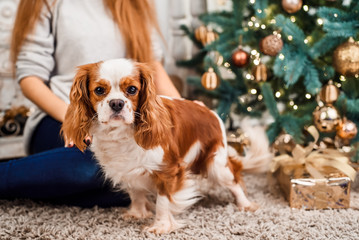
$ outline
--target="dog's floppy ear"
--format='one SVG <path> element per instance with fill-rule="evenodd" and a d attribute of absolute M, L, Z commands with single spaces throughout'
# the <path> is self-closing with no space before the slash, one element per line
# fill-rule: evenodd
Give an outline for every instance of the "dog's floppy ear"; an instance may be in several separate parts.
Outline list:
<path fill-rule="evenodd" d="M 88 89 L 89 79 L 90 75 L 90 71 L 96 64 L 86 64 L 88 65 L 79 66 L 77 73 L 74 78 L 74 81 L 70 93 L 70 103 L 65 116 L 65 119 L 62 125 L 61 132 L 62 136 L 68 141 L 72 141 L 83 152 L 87 146 L 83 141 L 88 134 L 92 121 L 95 112 L 90 101 Z"/>
<path fill-rule="evenodd" d="M 155 147 L 159 145 L 163 142 L 165 137 L 169 137 L 167 133 L 171 130 L 171 120 L 169 112 L 166 110 L 160 97 L 157 96 L 156 92 L 152 73 L 151 69 L 148 64 L 140 63 L 135 63 L 136 67 L 139 71 L 141 86 L 140 92 L 137 112 L 140 113 L 136 120 L 135 129 L 135 139 L 138 144 L 145 149 L 150 149 Z"/>

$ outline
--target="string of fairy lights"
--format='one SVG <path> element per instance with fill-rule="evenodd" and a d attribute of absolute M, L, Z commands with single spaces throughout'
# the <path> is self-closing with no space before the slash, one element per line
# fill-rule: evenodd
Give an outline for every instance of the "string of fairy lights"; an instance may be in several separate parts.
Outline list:
<path fill-rule="evenodd" d="M 286 57 L 281 51 L 283 44 L 281 30 L 274 30 L 272 34 L 262 39 L 259 45 L 259 49 L 254 48 L 247 46 L 242 47 L 242 36 L 240 36 L 239 45 L 233 52 L 230 61 L 224 62 L 222 56 L 216 51 L 210 51 L 209 53 L 213 63 L 220 67 L 226 68 L 223 72 L 233 76 L 232 67 L 238 67 L 243 68 L 243 76 L 246 80 L 259 82 L 267 80 L 267 68 L 265 64 L 270 60 L 270 57 L 278 56 L 278 59 L 284 61 Z M 254 32 L 269 29 L 275 29 L 276 19 L 272 16 L 271 7 L 264 10 L 257 9 L 258 14 L 265 10 L 270 19 L 257 18 L 256 16 L 250 16 L 249 21 L 244 24 L 243 31 L 253 30 Z M 282 6 L 285 11 L 291 14 L 296 12 L 301 9 L 310 15 L 315 16 L 317 9 L 304 4 L 301 0 L 292 1 L 282 0 Z M 218 35 L 211 26 L 201 26 L 195 30 L 196 39 L 202 42 L 204 46 L 218 39 Z M 219 84 L 219 79 L 212 67 L 201 78 L 202 85 L 209 90 L 215 89 Z M 286 105 L 290 107 L 294 110 L 298 110 L 300 105 L 295 102 L 298 95 L 292 94 L 286 95 L 286 99 L 283 98 L 286 89 L 280 88 L 274 94 L 275 98 L 280 102 L 288 101 Z M 248 90 L 247 95 L 251 95 L 250 99 L 257 99 L 262 102 L 263 98 L 258 88 L 259 84 L 248 84 L 251 86 Z M 341 82 L 345 82 L 346 78 L 344 73 L 334 84 L 339 88 L 341 87 Z M 313 44 L 313 37 L 309 35 L 303 40 L 305 45 Z M 239 97 L 240 103 L 246 103 L 248 96 L 244 95 Z M 305 99 L 310 100 L 314 97 L 311 93 L 307 92 L 304 95 Z M 318 17 L 315 22 L 320 26 L 324 25 L 324 20 Z M 288 42 L 296 40 L 292 35 L 284 36 Z M 291 22 L 296 23 L 298 19 L 293 14 L 289 18 Z M 254 67 L 252 69 L 244 68 L 249 65 L 250 61 Z M 256 0 L 249 0 L 249 4 L 255 4 Z M 253 109 L 249 105 L 247 109 L 250 113 Z M 333 13 L 334 18 L 339 17 L 338 13 Z M 354 76 L 359 79 L 359 70 Z M 287 71 L 287 65 L 282 68 Z M 222 0 L 220 4 L 226 3 Z M 339 73 L 341 72 L 336 69 Z M 359 44 L 358 49 L 359 52 Z"/>
<path fill-rule="evenodd" d="M 256 14 L 249 17 L 248 22 L 243 23 L 240 30 L 262 35 L 262 29 L 272 33 L 261 39 L 256 47 L 242 44 L 243 34 L 240 34 L 237 47 L 232 51 L 229 59 L 226 62 L 218 51 L 212 49 L 208 53 L 212 64 L 216 65 L 208 68 L 201 78 L 202 86 L 208 90 L 214 90 L 219 86 L 220 80 L 216 72 L 220 73 L 223 79 L 236 80 L 237 67 L 242 69 L 241 73 L 247 84 L 248 92 L 237 97 L 242 106 L 246 106 L 249 113 L 253 111 L 255 101 L 263 101 L 264 97 L 261 93 L 262 86 L 261 82 L 267 81 L 268 75 L 267 65 L 276 57 L 275 68 L 284 71 L 284 80 L 292 78 L 294 68 L 292 60 L 293 56 L 286 53 L 295 54 L 288 48 L 282 51 L 284 44 L 303 45 L 295 37 L 303 39 L 304 44 L 313 47 L 319 42 L 314 42 L 315 34 L 306 36 L 302 30 L 297 37 L 287 33 L 291 31 L 281 29 L 280 25 L 290 28 L 292 24 L 288 25 L 287 18 L 293 23 L 301 24 L 298 18 L 292 14 L 302 9 L 306 13 L 312 18 L 319 27 L 327 23 L 321 18 L 320 9 L 303 4 L 303 0 L 282 0 L 282 8 L 291 15 L 288 18 L 280 14 L 274 16 L 271 6 L 263 10 L 257 9 L 258 14 L 265 10 L 267 18 L 262 18 Z M 299 90 L 292 91 L 285 85 L 276 81 L 283 77 L 272 75 L 271 79 L 274 95 L 277 100 L 278 111 L 289 110 L 297 111 L 306 108 L 306 98 L 312 107 L 313 100 L 318 104 L 312 113 L 315 126 L 320 132 L 329 133 L 337 132 L 335 142 L 339 146 L 349 146 L 350 140 L 356 136 L 357 130 L 355 123 L 347 119 L 345 112 L 341 115 L 334 105 L 340 94 L 340 88 L 347 78 L 359 78 L 359 44 L 351 37 L 348 41 L 340 44 L 333 51 L 331 67 L 339 74 L 339 79 L 330 79 L 333 73 L 326 72 L 326 61 L 320 69 L 312 65 L 307 64 L 298 69 L 307 68 L 313 72 L 314 78 L 309 78 L 312 84 L 310 89 L 305 88 Z M 195 38 L 206 46 L 219 38 L 218 34 L 213 30 L 213 26 L 200 26 L 195 31 Z M 321 74 L 329 81 L 322 86 L 317 74 Z M 306 53 L 299 57 L 304 62 L 308 61 Z M 338 12 L 332 11 L 334 19 L 339 17 Z M 288 61 L 288 64 L 277 64 L 281 61 Z M 295 82 L 303 75 L 297 74 Z M 249 0 L 251 4 L 255 4 L 255 0 Z M 302 13 L 296 16 L 304 17 Z"/>
<path fill-rule="evenodd" d="M 266 30 L 268 27 L 264 20 L 259 19 L 252 15 L 246 25 L 250 29 L 260 30 L 258 29 Z M 255 66 L 259 65 L 263 60 L 261 60 L 261 52 L 255 49 L 252 49 L 250 52 L 251 57 Z M 248 90 L 248 94 L 254 95 L 258 94 L 257 98 L 260 102 L 263 98 L 263 97 L 256 88 L 252 88 Z M 315 14 L 315 8 L 310 8 L 307 4 L 302 6 L 303 11 L 308 13 L 312 15 Z M 299 106 L 295 103 L 294 99 L 289 99 L 288 105 L 294 109 L 292 110 L 298 110 Z M 255 80 L 253 74 L 247 71 L 244 71 L 244 75 L 245 79 L 250 80 Z M 312 36 L 308 35 L 304 40 L 304 44 L 311 44 L 313 40 Z M 281 91 L 275 91 L 274 95 L 279 101 L 282 95 Z M 322 18 L 317 18 L 316 23 L 320 26 L 322 26 L 324 22 Z M 284 60 L 286 56 L 282 53 L 279 53 L 278 57 L 280 60 Z M 289 18 L 291 22 L 295 23 L 297 20 L 295 16 L 290 16 Z M 305 93 L 305 98 L 309 100 L 313 97 L 310 93 Z M 276 24 L 276 20 L 274 18 L 267 21 L 272 25 Z M 280 38 L 283 36 L 277 31 L 273 31 L 273 35 L 275 35 Z M 293 41 L 293 36 L 288 34 L 287 38 L 288 42 Z M 346 77 L 342 74 L 339 79 L 342 82 L 346 81 Z M 335 82 L 335 84 L 338 88 L 342 87 L 340 82 Z M 227 68 L 231 65 L 227 62 L 223 65 Z M 255 4 L 255 0 L 250 0 L 249 3 L 251 4 Z M 332 15 L 336 18 L 339 16 L 336 12 Z M 248 112 L 252 111 L 252 107 L 247 107 Z M 260 13 L 263 11 L 259 8 L 256 12 Z M 241 102 L 244 102 L 243 97 L 240 97 Z M 359 74 L 354 77 L 359 78 Z M 264 11 L 270 11 L 268 8 Z M 249 29 L 244 28 L 245 31 Z"/>
<path fill-rule="evenodd" d="M 249 28 L 262 29 L 264 30 L 268 28 L 266 24 L 261 22 L 262 21 L 258 19 L 254 16 L 251 16 L 250 21 L 248 21 L 247 25 Z M 260 54 L 261 53 L 254 49 L 250 52 L 253 59 L 254 58 L 253 64 L 257 66 L 260 62 Z M 299 108 L 297 104 L 296 105 L 293 99 L 290 99 L 288 105 L 291 106 L 295 111 Z M 253 75 L 251 73 L 247 72 L 245 74 L 245 78 L 249 80 L 255 80 Z M 254 88 L 250 89 L 249 90 L 249 94 L 253 95 L 258 94 L 258 90 Z M 278 99 L 280 99 L 282 95 L 283 94 L 279 91 L 275 91 L 274 96 Z M 311 42 L 312 38 L 311 36 L 308 36 L 304 41 L 305 45 Z M 309 12 L 309 8 L 310 9 L 308 5 L 303 5 L 302 9 L 306 12 Z M 276 24 L 276 20 L 274 18 L 269 20 L 269 24 L 273 25 Z M 273 34 L 280 38 L 283 36 L 277 31 L 273 31 Z M 278 58 L 283 61 L 285 57 L 283 53 L 279 53 Z M 290 16 L 290 21 L 294 23 L 295 23 L 297 19 L 296 18 L 295 16 Z M 306 93 L 305 98 L 309 100 L 313 97 L 310 93 Z M 317 20 L 318 25 L 322 25 L 323 24 L 323 20 L 319 18 Z M 287 37 L 288 41 L 292 41 L 293 40 L 293 36 L 289 35 Z M 260 93 L 257 98 L 260 102 L 263 98 L 263 97 Z M 250 4 L 255 4 L 255 0 L 249 0 Z M 263 11 L 259 9 L 258 8 L 257 12 L 260 13 Z M 248 107 L 247 110 L 250 111 L 252 110 L 251 107 Z"/>

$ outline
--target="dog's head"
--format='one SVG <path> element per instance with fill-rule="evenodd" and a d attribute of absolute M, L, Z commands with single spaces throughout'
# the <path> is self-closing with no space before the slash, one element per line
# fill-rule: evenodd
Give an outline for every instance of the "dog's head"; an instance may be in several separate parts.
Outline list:
<path fill-rule="evenodd" d="M 70 93 L 70 104 L 66 114 L 62 129 L 62 133 L 66 139 L 71 139 L 80 150 L 84 150 L 87 146 L 83 141 L 95 121 L 98 124 L 110 127 L 129 127 L 134 129 L 134 136 L 138 144 L 144 148 L 148 149 L 158 145 L 161 142 L 166 130 L 169 126 L 169 116 L 161 100 L 156 94 L 151 68 L 149 65 L 142 63 L 137 63 L 127 59 L 115 59 L 79 66 Z"/>

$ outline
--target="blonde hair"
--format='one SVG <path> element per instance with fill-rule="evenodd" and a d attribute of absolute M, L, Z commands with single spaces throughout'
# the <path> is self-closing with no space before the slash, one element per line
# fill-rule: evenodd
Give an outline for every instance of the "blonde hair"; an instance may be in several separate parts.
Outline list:
<path fill-rule="evenodd" d="M 125 41 L 127 53 L 127 57 L 134 59 L 140 62 L 153 62 L 153 55 L 151 41 L 151 34 L 154 27 L 162 37 L 157 21 L 153 2 L 145 0 L 103 0 L 105 5 L 111 12 L 115 22 L 117 23 Z M 21 0 L 19 4 L 11 40 L 10 59 L 14 67 L 21 48 L 27 35 L 33 31 L 35 24 L 39 19 L 40 14 L 44 5 L 50 10 L 51 7 L 48 4 L 46 0 Z"/>

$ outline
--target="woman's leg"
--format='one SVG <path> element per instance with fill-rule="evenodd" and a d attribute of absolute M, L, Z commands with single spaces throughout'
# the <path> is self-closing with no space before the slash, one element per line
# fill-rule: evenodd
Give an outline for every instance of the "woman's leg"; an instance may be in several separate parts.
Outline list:
<path fill-rule="evenodd" d="M 102 207 L 117 206 L 127 206 L 129 203 L 129 198 L 127 194 L 122 192 L 115 192 L 109 183 L 104 181 L 102 173 L 100 168 L 93 156 L 92 152 L 87 150 L 83 153 L 76 148 L 69 148 L 61 147 L 33 155 L 23 158 L 0 163 L 0 198 L 26 198 L 49 201 L 56 203 L 63 203 L 77 206 L 90 207 L 97 205 Z M 41 144 L 41 135 L 50 133 L 54 126 L 48 128 L 49 119 L 45 119 L 41 124 L 37 130 L 39 134 L 34 138 L 37 138 L 37 144 Z M 50 141 L 43 143 L 54 146 L 55 144 Z M 39 149 L 38 146 L 33 149 Z"/>
<path fill-rule="evenodd" d="M 87 207 L 98 205 L 102 207 L 117 206 L 128 206 L 129 200 L 127 194 L 120 192 L 114 192 L 109 183 L 104 181 L 101 170 L 90 151 L 83 153 L 76 148 L 65 148 L 63 147 L 30 156 L 23 158 L 0 163 L 0 198 L 27 198 Z"/>
<path fill-rule="evenodd" d="M 60 135 L 61 123 L 58 121 L 49 116 L 45 116 L 41 121 L 36 128 L 33 134 L 30 145 L 30 154 L 34 154 L 38 153 L 57 148 L 64 147 L 65 144 L 63 139 Z"/>

